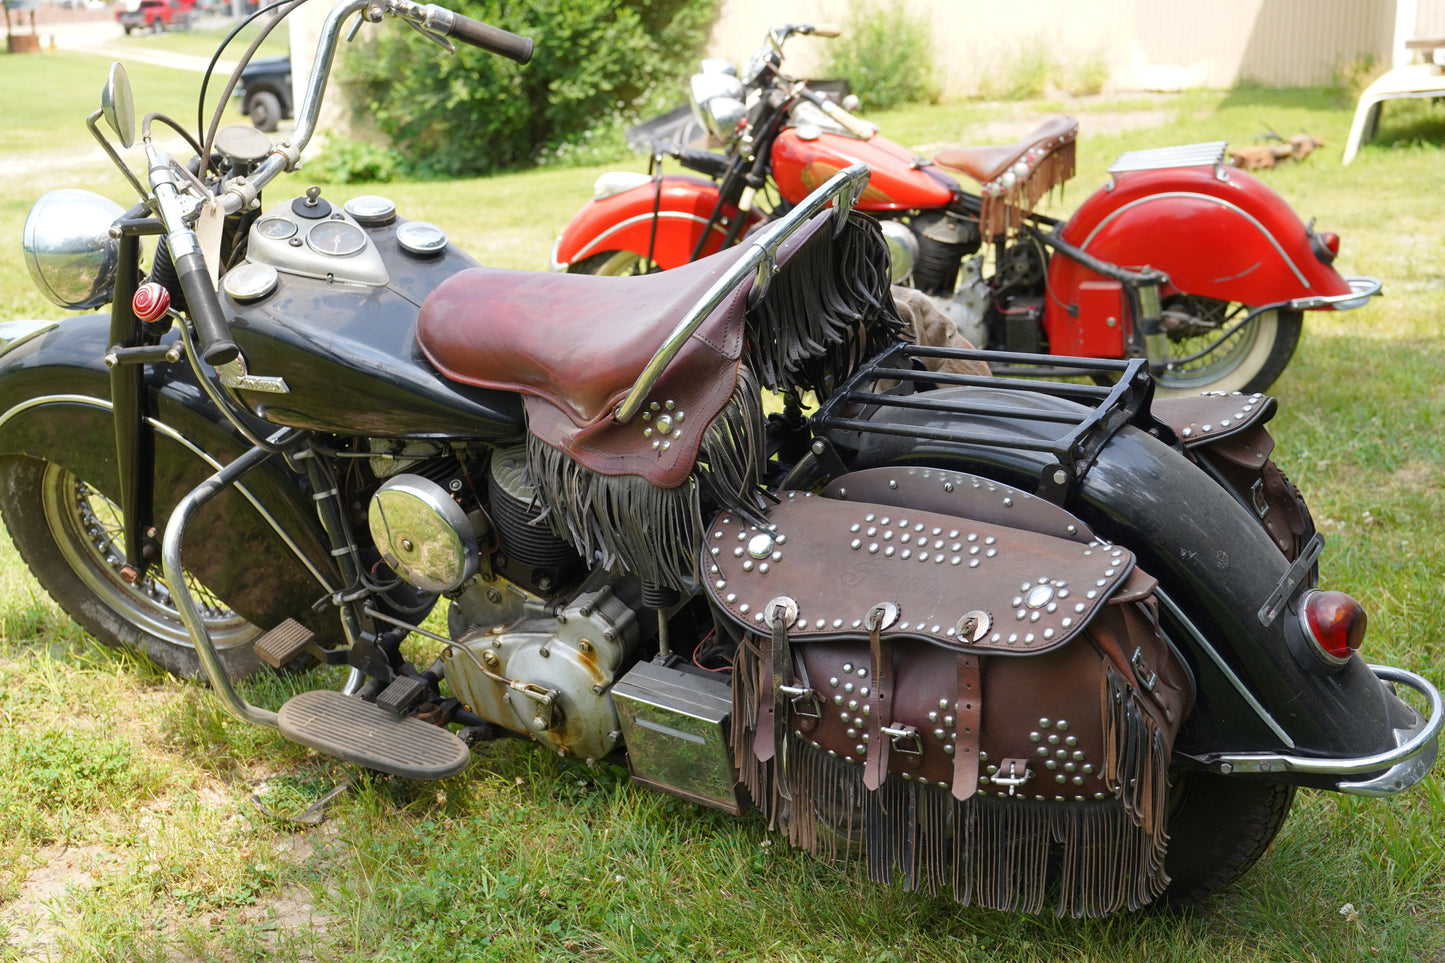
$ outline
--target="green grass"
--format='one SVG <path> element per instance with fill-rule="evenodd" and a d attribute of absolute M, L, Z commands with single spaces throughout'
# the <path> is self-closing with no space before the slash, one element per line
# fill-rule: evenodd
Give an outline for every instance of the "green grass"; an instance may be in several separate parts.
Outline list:
<path fill-rule="evenodd" d="M 26 959 L 38 941 L 54 960 L 451 960 L 984 961 L 1445 961 L 1445 789 L 1438 774 L 1403 797 L 1376 801 L 1305 792 L 1270 854 L 1241 882 L 1191 914 L 1148 912 L 1096 922 L 978 912 L 859 880 L 858 873 L 795 853 L 755 819 L 734 819 L 640 788 L 611 766 L 591 771 L 517 741 L 481 746 L 468 773 L 435 785 L 365 778 L 331 804 L 321 826 L 300 826 L 265 813 L 297 814 L 350 774 L 344 768 L 225 715 L 210 694 L 87 641 L 31 580 L 6 540 L 0 540 L 0 831 L 0 959 Z M 1445 348 L 1438 330 L 1445 303 L 1441 248 L 1445 201 L 1437 187 L 1444 110 L 1426 105 L 1387 106 L 1380 137 L 1347 169 L 1337 163 L 1350 112 L 1325 91 L 1243 91 L 982 106 L 955 103 L 872 115 L 890 133 L 912 146 L 990 137 L 1064 109 L 1083 122 L 1078 176 L 1053 209 L 1063 214 L 1105 179 L 1104 166 L 1122 149 L 1203 140 L 1253 141 L 1266 123 L 1285 136 L 1304 128 L 1330 145 L 1304 163 L 1263 174 L 1303 216 L 1341 233 L 1343 270 L 1384 277 L 1388 295 L 1358 313 L 1310 315 L 1297 357 L 1277 386 L 1276 457 L 1305 492 L 1330 542 L 1321 566 L 1325 583 L 1355 593 L 1370 610 L 1369 658 L 1409 666 L 1445 685 L 1442 584 L 1445 579 Z M 588 195 L 597 167 L 459 182 L 326 188 L 333 199 L 372 191 L 391 195 L 405 214 L 444 225 L 455 243 L 489 264 L 544 269 L 553 238 Z M 11 97 L 0 110 L 7 135 L 0 163 L 46 146 L 69 149 L 104 80 L 103 59 L 45 54 L 57 97 L 43 105 Z M 54 186 L 87 186 L 127 203 L 122 181 L 98 167 L 11 172 L 0 206 L 0 320 L 58 313 L 30 290 L 17 239 L 31 197 Z M 138 103 L 188 116 L 195 75 L 135 69 Z M 305 679 L 265 678 L 244 687 L 248 700 L 275 708 Z M 271 204 L 307 185 L 304 171 L 268 195 Z M 13 58 L 0 58 L 0 83 L 19 78 Z"/>

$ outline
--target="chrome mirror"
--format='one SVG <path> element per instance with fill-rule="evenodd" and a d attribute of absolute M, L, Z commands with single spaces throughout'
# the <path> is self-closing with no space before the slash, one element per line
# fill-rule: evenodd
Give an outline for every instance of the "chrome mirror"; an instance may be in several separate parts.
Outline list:
<path fill-rule="evenodd" d="M 130 148 L 135 140 L 135 124 L 133 96 L 126 72 L 122 64 L 117 62 L 112 64 L 109 76 L 101 97 L 103 117 L 116 134 L 124 148 Z"/>

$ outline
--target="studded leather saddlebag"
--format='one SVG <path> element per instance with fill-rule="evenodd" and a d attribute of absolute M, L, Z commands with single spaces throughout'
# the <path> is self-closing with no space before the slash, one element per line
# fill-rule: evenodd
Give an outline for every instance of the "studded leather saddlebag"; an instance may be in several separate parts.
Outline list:
<path fill-rule="evenodd" d="M 734 679 L 732 742 L 741 782 L 773 822 L 786 827 L 793 844 L 818 852 L 862 846 L 870 878 L 933 891 L 950 887 L 956 900 L 1012 911 L 1037 912 L 1052 892 L 1060 914 L 1099 915 L 1148 903 L 1164 891 L 1168 768 L 1173 738 L 1193 699 L 1188 670 L 1158 631 L 1153 579 L 1136 568 L 1131 553 L 1081 534 L 1065 537 L 938 513 L 791 493 L 768 515 L 774 530 L 762 531 L 726 511 L 710 526 L 703 562 L 713 603 L 742 634 Z"/>

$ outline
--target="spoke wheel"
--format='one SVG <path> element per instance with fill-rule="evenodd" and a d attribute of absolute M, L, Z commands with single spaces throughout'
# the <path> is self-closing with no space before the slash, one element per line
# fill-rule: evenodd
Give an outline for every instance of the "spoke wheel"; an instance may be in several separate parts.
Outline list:
<path fill-rule="evenodd" d="M 0 462 L 0 510 L 19 553 L 46 590 L 80 625 L 107 645 L 136 651 L 164 669 L 185 677 L 202 678 L 205 673 L 158 564 L 151 567 L 143 577 L 130 583 L 121 576 L 125 558 L 120 509 L 87 482 L 56 464 L 31 459 L 11 458 Z M 232 610 L 204 586 L 187 575 L 187 583 L 228 674 L 235 677 L 253 672 L 259 664 L 251 647 L 261 631 Z"/>
<path fill-rule="evenodd" d="M 1273 310 L 1260 313 L 1221 341 L 1221 337 L 1249 314 L 1250 308 L 1239 304 L 1183 295 L 1168 299 L 1163 306 L 1163 319 L 1168 341 L 1168 369 L 1156 378 L 1156 393 L 1165 396 L 1214 391 L 1264 392 L 1282 373 L 1295 351 L 1303 326 L 1300 312 Z"/>
<path fill-rule="evenodd" d="M 624 250 L 603 252 L 591 256 L 570 266 L 568 273 L 602 276 L 634 276 L 649 273 L 646 258 L 633 252 Z M 658 270 L 654 264 L 652 270 Z"/>

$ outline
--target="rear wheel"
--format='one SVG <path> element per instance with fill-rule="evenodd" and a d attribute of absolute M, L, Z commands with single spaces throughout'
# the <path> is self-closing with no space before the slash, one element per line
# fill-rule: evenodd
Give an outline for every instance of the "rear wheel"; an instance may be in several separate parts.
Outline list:
<path fill-rule="evenodd" d="M 151 568 L 144 577 L 129 583 L 122 576 L 125 557 L 120 509 L 84 480 L 58 465 L 35 459 L 13 457 L 0 461 L 0 511 L 16 548 L 42 586 L 75 621 L 107 645 L 136 652 L 180 677 L 204 678 L 203 668 L 158 565 Z M 188 583 L 228 675 L 234 678 L 254 672 L 259 664 L 252 645 L 262 632 L 188 576 Z"/>
<path fill-rule="evenodd" d="M 1244 392 L 1264 392 L 1285 369 L 1297 346 L 1302 330 L 1301 312 L 1276 310 L 1262 312 L 1225 337 L 1220 338 L 1250 313 L 1245 305 L 1185 295 L 1168 298 L 1163 305 L 1163 321 L 1168 341 L 1168 370 L 1156 378 L 1158 395 L 1198 394 L 1203 391 Z"/>
<path fill-rule="evenodd" d="M 633 252 L 624 250 L 601 252 L 569 266 L 568 273 L 602 276 L 632 276 L 650 273 L 660 269 L 654 264 L 650 265 L 644 257 Z"/>
<path fill-rule="evenodd" d="M 1266 852 L 1283 825 L 1295 798 L 1295 787 L 1198 772 L 1182 772 L 1173 775 L 1166 828 L 1170 837 L 1165 865 L 1171 881 L 1162 899 L 1173 906 L 1195 904 L 1241 877 Z"/>

